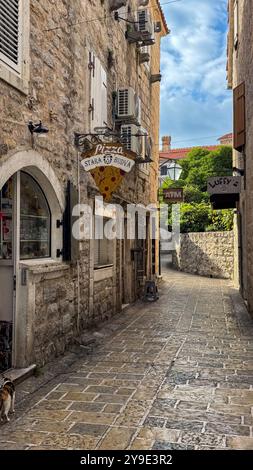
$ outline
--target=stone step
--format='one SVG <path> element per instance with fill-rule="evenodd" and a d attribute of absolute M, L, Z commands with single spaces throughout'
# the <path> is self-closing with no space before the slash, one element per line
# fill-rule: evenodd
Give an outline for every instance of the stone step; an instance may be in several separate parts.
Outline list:
<path fill-rule="evenodd" d="M 36 368 L 36 364 L 33 364 L 26 368 L 14 369 L 14 368 L 0 374 L 0 382 L 2 382 L 3 377 L 7 377 L 14 382 L 15 386 L 22 382 L 29 377 L 33 375 Z"/>

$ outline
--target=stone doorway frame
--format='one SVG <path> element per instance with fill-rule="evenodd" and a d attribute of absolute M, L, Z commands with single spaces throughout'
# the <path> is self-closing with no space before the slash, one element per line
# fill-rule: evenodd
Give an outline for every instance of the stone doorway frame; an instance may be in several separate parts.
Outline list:
<path fill-rule="evenodd" d="M 56 229 L 56 220 L 62 220 L 65 204 L 65 196 L 64 189 L 47 159 L 35 150 L 28 149 L 9 153 L 0 160 L 0 189 L 15 174 L 20 171 L 25 171 L 33 177 L 41 187 L 45 194 L 51 211 L 51 220 L 52 224 L 51 231 L 51 238 L 52 256 L 46 260 L 51 263 L 61 263 L 63 260 L 56 258 L 56 249 L 62 246 L 62 228 Z M 17 287 L 16 294 L 16 301 L 14 307 L 13 330 L 13 353 L 12 364 L 14 368 L 26 367 L 29 363 L 32 352 L 33 342 L 33 334 L 30 322 L 32 318 L 35 307 L 35 292 L 28 292 L 28 289 L 21 288 L 21 271 L 22 267 L 26 262 L 15 259 L 16 283 Z M 45 265 L 45 260 L 37 259 L 32 262 L 33 266 Z"/>

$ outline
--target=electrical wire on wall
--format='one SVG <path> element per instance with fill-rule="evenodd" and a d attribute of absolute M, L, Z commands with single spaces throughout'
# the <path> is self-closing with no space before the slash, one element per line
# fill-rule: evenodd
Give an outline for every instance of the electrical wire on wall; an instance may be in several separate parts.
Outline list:
<path fill-rule="evenodd" d="M 67 25 L 61 26 L 59 25 L 55 27 L 43 30 L 43 32 L 48 32 L 53 31 L 58 29 L 62 29 L 64 27 L 70 27 L 77 26 L 81 24 L 90 23 L 98 21 L 102 21 L 106 19 L 107 18 L 113 18 L 112 15 L 105 15 L 101 17 L 92 18 L 87 20 L 83 20 L 79 22 L 73 23 L 71 23 Z M 162 3 L 160 3 L 160 6 L 164 6 L 167 5 L 184 1 L 185 0 L 170 0 L 170 1 Z M 156 9 L 159 7 L 157 6 L 151 6 L 149 7 L 144 8 L 146 9 Z M 132 13 L 140 11 L 138 10 L 133 10 Z"/>

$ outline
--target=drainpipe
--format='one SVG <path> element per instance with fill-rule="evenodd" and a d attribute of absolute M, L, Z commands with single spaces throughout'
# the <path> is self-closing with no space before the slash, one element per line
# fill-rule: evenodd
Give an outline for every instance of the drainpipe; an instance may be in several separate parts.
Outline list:
<path fill-rule="evenodd" d="M 77 331 L 79 334 L 80 330 L 80 261 L 78 258 L 77 263 Z M 81 196 L 80 193 L 80 164 L 79 155 L 79 151 L 77 148 L 77 176 L 78 196 L 78 203 L 80 207 Z"/>

